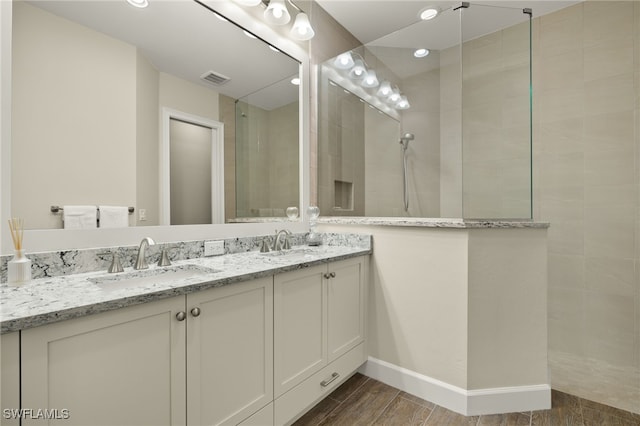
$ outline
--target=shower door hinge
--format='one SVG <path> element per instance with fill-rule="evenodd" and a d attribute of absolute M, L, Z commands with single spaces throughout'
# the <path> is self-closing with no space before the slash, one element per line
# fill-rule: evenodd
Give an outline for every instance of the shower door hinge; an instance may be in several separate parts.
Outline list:
<path fill-rule="evenodd" d="M 455 11 L 461 8 L 468 8 L 470 7 L 470 3 L 468 2 L 461 2 L 459 6 L 455 7 L 453 10 Z"/>
<path fill-rule="evenodd" d="M 523 11 L 524 14 L 528 14 L 531 18 L 532 16 L 532 9 L 530 8 L 524 8 Z"/>

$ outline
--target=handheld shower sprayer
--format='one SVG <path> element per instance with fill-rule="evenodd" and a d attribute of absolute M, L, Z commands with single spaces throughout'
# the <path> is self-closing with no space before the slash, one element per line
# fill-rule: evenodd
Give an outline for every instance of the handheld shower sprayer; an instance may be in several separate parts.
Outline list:
<path fill-rule="evenodd" d="M 415 139 L 415 138 L 414 134 L 410 133 L 406 132 L 408 133 L 404 133 L 399 142 L 402 146 L 404 150 L 406 150 L 410 141 Z"/>
<path fill-rule="evenodd" d="M 405 212 L 408 212 L 409 204 L 408 193 L 408 189 L 407 150 L 410 141 L 414 140 L 415 138 L 414 134 L 407 132 L 402 135 L 399 142 L 402 146 L 403 156 L 403 188 L 404 208 Z"/>

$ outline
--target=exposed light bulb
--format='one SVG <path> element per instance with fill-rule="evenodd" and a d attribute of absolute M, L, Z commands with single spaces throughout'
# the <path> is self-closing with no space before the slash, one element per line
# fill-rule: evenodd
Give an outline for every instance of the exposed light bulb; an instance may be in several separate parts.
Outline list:
<path fill-rule="evenodd" d="M 361 86 L 368 88 L 373 88 L 378 86 L 379 84 L 375 70 L 371 70 L 367 71 L 365 76 L 361 83 Z"/>
<path fill-rule="evenodd" d="M 389 95 L 388 100 L 390 103 L 395 104 L 400 101 L 401 97 L 400 93 L 399 93 L 398 89 L 393 89 L 392 93 Z"/>
<path fill-rule="evenodd" d="M 295 77 L 291 79 L 291 84 L 298 86 L 300 85 L 300 78 L 296 77 Z"/>
<path fill-rule="evenodd" d="M 410 108 L 410 105 L 406 96 L 401 96 L 399 100 L 395 105 L 397 109 L 405 110 L 406 109 Z"/>
<path fill-rule="evenodd" d="M 386 80 L 384 80 L 380 85 L 380 86 L 377 93 L 378 96 L 387 97 L 393 92 L 393 90 L 390 83 Z"/>
<path fill-rule="evenodd" d="M 356 79 L 364 77 L 367 71 L 362 60 L 359 59 L 355 60 L 354 65 L 349 72 L 349 76 Z"/>
<path fill-rule="evenodd" d="M 135 7 L 138 8 L 146 8 L 149 4 L 148 0 L 127 0 L 127 1 L 130 5 Z"/>
<path fill-rule="evenodd" d="M 421 48 L 420 49 L 416 49 L 414 52 L 414 57 L 418 58 L 422 58 L 428 56 L 430 52 L 429 49 Z"/>
<path fill-rule="evenodd" d="M 264 13 L 264 17 L 267 22 L 274 25 L 286 25 L 290 21 L 291 17 L 289 13 L 283 0 L 270 0 L 269 4 Z"/>
<path fill-rule="evenodd" d="M 310 23 L 307 15 L 303 12 L 299 12 L 296 16 L 295 20 L 290 32 L 290 36 L 297 40 L 303 41 L 308 40 L 314 37 L 315 33 Z"/>
<path fill-rule="evenodd" d="M 342 69 L 349 69 L 354 66 L 354 61 L 351 52 L 346 52 L 337 56 L 334 62 L 334 66 L 337 68 Z"/>

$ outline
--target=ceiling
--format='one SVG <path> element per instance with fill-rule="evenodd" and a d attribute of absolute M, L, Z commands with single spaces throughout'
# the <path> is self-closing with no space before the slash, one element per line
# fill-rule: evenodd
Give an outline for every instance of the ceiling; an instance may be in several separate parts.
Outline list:
<path fill-rule="evenodd" d="M 318 4 L 337 20 L 342 25 L 364 44 L 366 44 L 416 23 L 419 19 L 418 15 L 420 11 L 428 6 L 437 6 L 444 10 L 460 5 L 461 1 L 401 0 L 316 0 Z M 516 9 L 532 8 L 534 18 L 580 2 L 583 0 L 565 1 L 539 0 L 522 0 L 510 1 L 504 0 L 484 1 L 471 1 L 471 4 L 479 4 L 488 6 L 518 8 Z M 502 21 L 496 16 L 495 20 L 490 19 L 485 22 L 487 29 L 486 34 L 501 29 Z"/>

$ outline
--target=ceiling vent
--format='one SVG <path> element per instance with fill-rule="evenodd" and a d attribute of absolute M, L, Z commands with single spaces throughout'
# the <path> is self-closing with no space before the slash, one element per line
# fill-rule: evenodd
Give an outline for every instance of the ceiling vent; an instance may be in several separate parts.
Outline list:
<path fill-rule="evenodd" d="M 222 85 L 226 83 L 231 80 L 230 78 L 221 74 L 217 73 L 213 71 L 207 71 L 207 72 L 202 75 L 201 74 L 201 79 L 218 86 Z"/>

